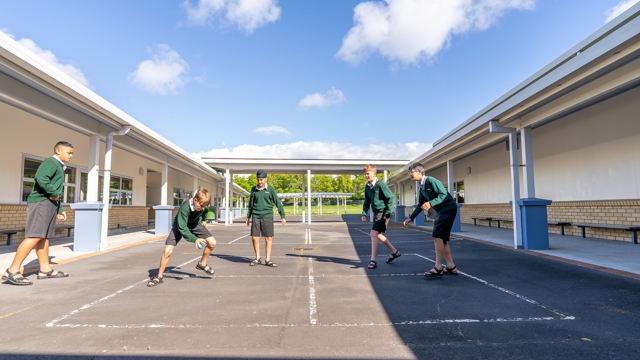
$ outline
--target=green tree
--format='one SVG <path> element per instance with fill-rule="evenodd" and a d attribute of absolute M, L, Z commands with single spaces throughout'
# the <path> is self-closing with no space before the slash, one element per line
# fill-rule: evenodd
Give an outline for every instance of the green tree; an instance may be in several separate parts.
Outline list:
<path fill-rule="evenodd" d="M 233 179 L 234 183 L 238 185 L 247 191 L 250 192 L 252 187 L 257 183 L 255 181 L 250 183 L 249 179 L 239 175 L 234 175 Z M 255 175 L 253 175 L 254 177 L 255 179 Z"/>
<path fill-rule="evenodd" d="M 353 188 L 352 180 L 351 179 L 351 175 L 344 174 L 342 175 L 336 176 L 334 179 L 334 191 L 340 193 L 351 193 Z"/>
<path fill-rule="evenodd" d="M 366 185 L 367 181 L 364 175 L 364 174 L 360 175 L 356 175 L 352 181 L 352 186 L 353 192 L 355 195 L 351 198 L 354 200 L 363 200 L 364 198 L 364 186 Z"/>
<path fill-rule="evenodd" d="M 334 192 L 334 180 L 332 176 L 328 175 L 314 175 L 311 180 L 311 186 L 312 192 Z"/>

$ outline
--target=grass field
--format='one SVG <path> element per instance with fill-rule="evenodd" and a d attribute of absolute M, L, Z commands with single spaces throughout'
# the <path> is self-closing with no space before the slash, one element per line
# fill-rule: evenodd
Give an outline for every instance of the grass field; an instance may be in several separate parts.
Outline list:
<path fill-rule="evenodd" d="M 345 209 L 344 205 L 340 205 L 339 214 L 361 214 L 362 210 L 362 205 L 354 204 L 356 205 L 347 205 L 345 213 Z M 323 205 L 322 215 L 334 215 L 338 214 L 338 207 L 335 205 Z M 294 209 L 292 205 L 287 205 L 289 206 L 284 206 L 284 208 L 286 215 L 293 215 L 293 211 Z M 316 205 L 311 206 L 312 211 L 312 215 L 318 215 L 318 206 Z M 306 204 L 304 210 L 300 205 L 298 208 L 299 212 L 298 215 L 300 215 L 303 210 L 306 212 L 307 208 Z M 277 213 L 277 209 L 274 209 L 274 213 L 278 214 Z"/>

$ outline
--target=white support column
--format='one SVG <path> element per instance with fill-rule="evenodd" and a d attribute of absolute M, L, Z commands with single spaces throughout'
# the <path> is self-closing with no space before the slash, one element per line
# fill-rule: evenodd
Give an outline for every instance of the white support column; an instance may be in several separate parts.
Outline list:
<path fill-rule="evenodd" d="M 230 187 L 230 174 L 229 169 L 226 169 L 225 176 L 225 197 L 224 201 L 225 215 L 225 226 L 229 225 L 230 208 L 229 210 Z"/>
<path fill-rule="evenodd" d="M 311 224 L 311 190 L 312 192 L 311 185 L 311 171 L 309 168 L 307 171 L 307 201 L 308 211 L 307 216 L 308 224 Z"/>
<path fill-rule="evenodd" d="M 347 208 L 346 197 L 343 198 L 344 204 L 344 209 L 346 215 Z"/>
<path fill-rule="evenodd" d="M 509 135 L 510 163 L 512 187 L 512 213 L 514 228 L 514 249 L 522 248 L 522 231 L 521 210 L 518 202 L 520 199 L 519 176 L 519 163 L 517 145 L 517 129 L 500 127 L 495 119 L 489 123 L 491 133 L 508 133 Z"/>
<path fill-rule="evenodd" d="M 303 173 L 301 176 L 301 188 L 302 192 L 301 197 L 301 206 L 302 210 L 300 211 L 304 212 L 305 210 L 305 200 L 306 196 L 305 191 L 305 176 Z M 305 217 L 304 215 L 301 222 L 304 223 L 306 222 Z"/>
<path fill-rule="evenodd" d="M 199 189 L 198 180 L 197 174 L 194 178 L 193 187 L 193 194 L 191 195 L 195 196 L 195 192 Z"/>
<path fill-rule="evenodd" d="M 523 181 L 524 183 L 524 198 L 535 198 L 534 168 L 533 156 L 532 151 L 532 142 L 531 127 L 526 127 L 521 130 L 522 152 L 522 157 L 524 162 L 525 168 L 525 172 Z"/>
<path fill-rule="evenodd" d="M 108 226 L 110 198 L 110 180 L 112 156 L 112 152 L 113 136 L 118 135 L 125 135 L 130 130 L 130 126 L 125 126 L 125 128 L 118 130 L 113 130 L 108 133 L 106 139 L 104 167 L 103 192 L 103 202 L 104 206 L 102 214 L 102 219 L 100 241 L 100 250 L 106 250 L 108 246 L 107 238 L 108 234 Z"/>
<path fill-rule="evenodd" d="M 453 161 L 449 160 L 448 160 L 446 164 L 447 164 L 447 170 L 448 182 L 447 180 L 448 187 L 448 191 L 452 196 L 455 200 L 456 199 L 454 185 L 454 174 Z"/>
<path fill-rule="evenodd" d="M 89 157 L 87 166 L 88 170 L 88 179 L 86 199 L 87 202 L 98 202 L 99 176 L 100 148 L 100 136 L 96 134 L 91 134 L 89 138 Z"/>
<path fill-rule="evenodd" d="M 233 200 L 235 192 L 233 192 L 234 186 L 233 176 L 233 172 L 234 171 L 230 170 L 229 175 L 229 180 L 230 184 L 229 186 L 231 193 L 231 197 L 230 199 L 231 203 L 231 207 L 230 205 L 231 210 L 229 213 L 230 219 L 228 223 L 233 224 L 235 212 L 234 211 L 234 207 Z"/>
<path fill-rule="evenodd" d="M 159 205 L 168 205 L 168 164 L 163 164 L 162 169 L 161 191 L 161 204 Z"/>
<path fill-rule="evenodd" d="M 388 181 L 388 172 L 389 174 L 388 170 L 384 170 L 383 173 L 383 178 L 385 183 L 389 182 Z"/>

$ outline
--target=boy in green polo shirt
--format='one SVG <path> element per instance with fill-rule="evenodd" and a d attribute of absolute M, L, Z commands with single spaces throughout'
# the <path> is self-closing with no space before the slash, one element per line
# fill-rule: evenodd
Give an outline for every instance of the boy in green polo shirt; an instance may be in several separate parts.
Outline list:
<path fill-rule="evenodd" d="M 63 209 L 61 195 L 63 191 L 64 175 L 66 167 L 65 162 L 69 162 L 73 156 L 73 146 L 69 142 L 60 141 L 54 147 L 54 155 L 44 160 L 39 166 L 34 177 L 34 184 L 32 190 L 27 199 L 27 218 L 25 230 L 25 238 L 18 247 L 12 263 L 3 275 L 1 279 L 15 285 L 32 285 L 30 281 L 21 274 L 20 269 L 24 260 L 35 246 L 40 268 L 36 279 L 61 278 L 70 276 L 64 272 L 52 270 L 49 260 L 49 239 L 55 235 L 56 219 L 66 220 L 66 213 Z"/>
<path fill-rule="evenodd" d="M 424 274 L 428 278 L 440 278 L 443 274 L 454 275 L 458 275 L 457 268 L 453 261 L 450 247 L 448 243 L 450 236 L 453 223 L 457 215 L 457 204 L 450 193 L 446 191 L 442 183 L 437 179 L 431 176 L 423 175 L 424 168 L 422 164 L 416 162 L 409 165 L 409 173 L 411 180 L 420 181 L 419 190 L 419 205 L 404 223 L 405 228 L 422 210 L 427 211 L 432 207 L 437 213 L 432 233 L 434 241 L 436 256 L 436 261 L 435 266 Z M 444 256 L 447 262 L 447 266 L 443 270 L 442 263 L 442 257 Z"/>
<path fill-rule="evenodd" d="M 207 260 L 216 245 L 216 240 L 206 228 L 206 208 L 210 203 L 210 192 L 205 188 L 199 188 L 192 198 L 182 203 L 174 219 L 172 229 L 168 237 L 165 242 L 165 247 L 159 264 L 158 274 L 147 283 L 147 287 L 153 287 L 163 283 L 163 275 L 169 260 L 170 256 L 178 242 L 183 238 L 190 242 L 195 243 L 198 249 L 204 248 L 202 257 L 196 266 L 196 269 L 204 271 L 207 275 L 212 275 L 216 272 L 207 264 Z"/>
<path fill-rule="evenodd" d="M 280 201 L 274 188 L 267 185 L 267 172 L 261 169 L 256 172 L 258 184 L 252 188 L 248 205 L 248 212 L 246 222 L 248 227 L 253 216 L 251 234 L 256 258 L 251 262 L 250 266 L 261 264 L 260 255 L 260 247 L 259 242 L 260 236 L 264 236 L 266 257 L 265 265 L 272 267 L 278 266 L 270 260 L 272 244 L 272 238 L 274 234 L 274 229 L 273 216 L 274 218 L 273 206 L 276 205 L 281 218 L 282 225 L 286 224 L 285 214 L 284 209 Z"/>
<path fill-rule="evenodd" d="M 371 260 L 368 265 L 368 269 L 374 269 L 378 266 L 376 260 L 378 245 L 378 240 L 387 247 L 391 254 L 387 261 L 389 263 L 401 256 L 400 252 L 395 248 L 384 234 L 386 232 L 387 226 L 395 205 L 395 198 L 387 184 L 377 179 L 377 168 L 374 164 L 369 164 L 364 167 L 364 173 L 368 182 L 365 187 L 364 191 L 365 197 L 362 214 L 362 222 L 366 222 L 366 216 L 370 206 L 374 216 L 372 229 L 370 233 L 372 244 Z"/>

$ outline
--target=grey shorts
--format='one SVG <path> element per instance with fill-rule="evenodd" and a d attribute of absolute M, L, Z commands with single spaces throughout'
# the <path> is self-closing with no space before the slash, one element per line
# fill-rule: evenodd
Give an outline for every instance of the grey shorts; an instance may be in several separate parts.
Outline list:
<path fill-rule="evenodd" d="M 169 235 L 165 242 L 165 245 L 171 245 L 175 246 L 183 237 L 175 224 L 172 226 L 172 230 Z M 193 234 L 199 238 L 205 239 L 212 236 L 205 226 L 199 224 L 194 228 L 190 230 Z"/>
<path fill-rule="evenodd" d="M 274 237 L 274 218 L 253 218 L 251 228 L 251 237 L 259 237 L 261 236 L 266 237 Z"/>
<path fill-rule="evenodd" d="M 374 215 L 372 230 L 377 231 L 381 233 L 385 233 L 386 232 L 389 220 L 384 218 L 384 212 L 375 212 Z"/>
<path fill-rule="evenodd" d="M 56 218 L 58 210 L 58 201 L 47 200 L 27 204 L 27 217 L 25 231 L 25 238 L 51 238 L 55 237 Z"/>

